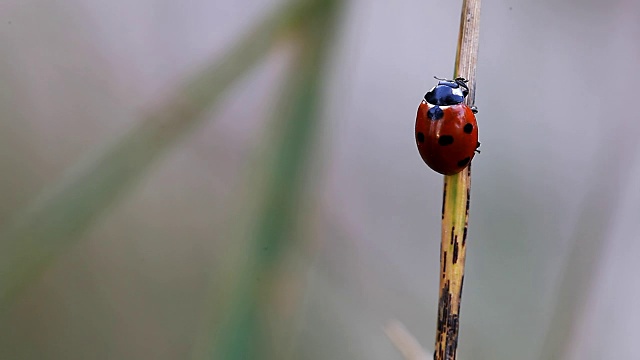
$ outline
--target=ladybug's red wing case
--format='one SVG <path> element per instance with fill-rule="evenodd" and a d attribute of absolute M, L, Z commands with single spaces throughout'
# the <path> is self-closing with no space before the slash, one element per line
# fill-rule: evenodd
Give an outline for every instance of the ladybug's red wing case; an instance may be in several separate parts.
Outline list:
<path fill-rule="evenodd" d="M 452 175 L 464 170 L 474 157 L 478 144 L 478 136 L 477 123 L 473 111 L 463 103 L 443 106 L 433 105 L 423 100 L 418 109 L 415 128 L 417 147 L 422 158 L 428 166 L 437 172 L 446 175 Z"/>

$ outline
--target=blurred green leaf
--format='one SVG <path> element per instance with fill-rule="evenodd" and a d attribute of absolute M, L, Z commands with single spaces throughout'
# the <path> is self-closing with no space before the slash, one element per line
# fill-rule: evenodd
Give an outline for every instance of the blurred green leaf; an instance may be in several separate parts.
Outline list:
<path fill-rule="evenodd" d="M 192 77 L 161 106 L 150 113 L 138 126 L 109 146 L 98 151 L 69 172 L 65 178 L 42 195 L 27 209 L 18 213 L 0 233 L 0 311 L 5 311 L 20 290 L 36 278 L 53 259 L 76 242 L 88 227 L 122 196 L 146 171 L 153 160 L 173 146 L 178 139 L 204 119 L 200 116 L 219 99 L 230 85 L 267 53 L 286 32 L 302 24 L 304 18 L 315 11 L 311 0 L 289 2 L 247 34 L 222 59 L 203 69 Z"/>
<path fill-rule="evenodd" d="M 258 178 L 260 183 L 251 188 L 254 194 L 247 206 L 256 209 L 256 217 L 240 222 L 239 228 L 249 228 L 236 240 L 242 243 L 238 256 L 234 258 L 233 275 L 222 284 L 221 297 L 230 294 L 222 306 L 223 315 L 214 331 L 216 335 L 207 336 L 209 344 L 214 343 L 210 355 L 201 357 L 216 359 L 258 359 L 281 358 L 285 346 L 273 332 L 273 318 L 270 308 L 273 292 L 278 280 L 278 267 L 289 249 L 296 247 L 295 229 L 305 181 L 304 176 L 310 161 L 311 149 L 315 143 L 318 126 L 324 67 L 328 48 L 341 1 L 337 0 L 323 0 L 299 32 L 291 38 L 296 41 L 298 54 L 283 89 L 275 115 L 274 138 L 269 141 L 260 172 L 251 174 L 252 182 Z"/>

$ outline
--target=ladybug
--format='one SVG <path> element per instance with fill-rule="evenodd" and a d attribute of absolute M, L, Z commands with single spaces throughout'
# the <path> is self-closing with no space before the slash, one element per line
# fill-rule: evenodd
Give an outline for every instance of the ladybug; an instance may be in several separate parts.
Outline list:
<path fill-rule="evenodd" d="M 453 80 L 440 79 L 437 85 L 427 92 L 418 108 L 415 127 L 415 137 L 419 153 L 426 164 L 435 171 L 444 175 L 453 175 L 460 172 L 467 167 L 473 158 L 479 146 L 477 124 L 475 116 L 477 110 L 462 103 L 469 92 L 466 79 L 459 77 Z"/>

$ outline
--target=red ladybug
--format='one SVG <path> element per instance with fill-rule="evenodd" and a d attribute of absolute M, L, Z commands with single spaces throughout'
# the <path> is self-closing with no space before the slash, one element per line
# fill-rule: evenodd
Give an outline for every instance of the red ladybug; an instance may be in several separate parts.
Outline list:
<path fill-rule="evenodd" d="M 418 108 L 415 129 L 416 142 L 421 157 L 430 168 L 439 173 L 446 175 L 452 175 L 458 173 L 467 167 L 473 158 L 479 146 L 477 124 L 475 116 L 476 110 L 467 106 L 463 102 L 469 91 L 466 80 L 460 77 L 453 80 L 439 79 L 439 83 L 427 93 Z"/>

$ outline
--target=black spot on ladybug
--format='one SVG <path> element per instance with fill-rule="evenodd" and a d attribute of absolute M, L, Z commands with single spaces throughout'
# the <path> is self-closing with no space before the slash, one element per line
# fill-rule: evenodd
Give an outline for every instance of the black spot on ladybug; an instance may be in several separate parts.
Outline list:
<path fill-rule="evenodd" d="M 470 157 L 468 157 L 464 159 L 459 161 L 457 165 L 460 167 L 463 167 L 467 165 L 470 161 Z"/>
<path fill-rule="evenodd" d="M 443 110 L 438 106 L 433 106 L 433 107 L 429 109 L 427 113 L 427 117 L 432 120 L 435 121 L 439 120 L 443 118 L 444 114 Z"/>
<path fill-rule="evenodd" d="M 445 146 L 450 145 L 454 142 L 454 138 L 450 135 L 441 135 L 438 140 L 438 144 L 442 146 Z"/>
<path fill-rule="evenodd" d="M 424 134 L 422 132 L 418 132 L 416 136 L 418 142 L 423 143 L 425 140 Z"/>
<path fill-rule="evenodd" d="M 470 134 L 471 134 L 473 129 L 473 125 L 471 123 L 467 123 L 464 127 L 463 130 L 465 133 Z"/>

